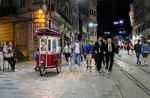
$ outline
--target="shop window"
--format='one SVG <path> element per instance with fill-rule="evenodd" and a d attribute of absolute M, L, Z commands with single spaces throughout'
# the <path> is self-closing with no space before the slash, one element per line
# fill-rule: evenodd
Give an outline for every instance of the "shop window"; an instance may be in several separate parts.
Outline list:
<path fill-rule="evenodd" d="M 24 8 L 26 5 L 26 0 L 20 0 L 20 8 Z"/>

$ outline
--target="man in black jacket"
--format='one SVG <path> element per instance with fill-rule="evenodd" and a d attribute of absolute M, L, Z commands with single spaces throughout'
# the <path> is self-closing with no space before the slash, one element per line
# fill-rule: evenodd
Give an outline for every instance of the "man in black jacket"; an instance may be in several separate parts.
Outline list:
<path fill-rule="evenodd" d="M 102 37 L 99 37 L 98 41 L 95 43 L 94 50 L 95 54 L 96 62 L 97 71 L 100 72 L 101 72 L 101 66 L 103 58 L 103 44 Z"/>
<path fill-rule="evenodd" d="M 141 47 L 140 40 L 138 40 L 138 43 L 134 45 L 134 49 L 136 54 L 137 62 L 137 64 L 141 65 L 139 64 L 141 64 L 140 57 L 141 51 Z"/>
<path fill-rule="evenodd" d="M 106 55 L 106 70 L 112 71 L 113 64 L 114 60 L 114 55 L 116 51 L 114 43 L 113 44 L 111 38 L 108 38 L 107 43 L 104 47 L 104 48 Z"/>

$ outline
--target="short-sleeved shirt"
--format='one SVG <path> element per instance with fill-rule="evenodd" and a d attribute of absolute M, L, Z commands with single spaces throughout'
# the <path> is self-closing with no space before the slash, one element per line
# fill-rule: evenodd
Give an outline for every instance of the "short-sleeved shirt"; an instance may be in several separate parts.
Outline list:
<path fill-rule="evenodd" d="M 75 53 L 81 53 L 80 49 L 81 47 L 80 48 L 80 43 L 75 42 Z"/>
<path fill-rule="evenodd" d="M 87 54 L 89 54 L 92 50 L 92 46 L 87 44 L 87 45 L 84 46 L 85 52 Z"/>

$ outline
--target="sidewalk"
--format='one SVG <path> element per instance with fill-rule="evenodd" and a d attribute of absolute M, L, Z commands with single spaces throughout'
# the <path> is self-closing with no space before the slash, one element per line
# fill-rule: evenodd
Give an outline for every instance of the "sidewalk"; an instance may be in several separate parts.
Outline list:
<path fill-rule="evenodd" d="M 43 77 L 39 76 L 34 70 L 34 61 L 29 61 L 25 62 L 21 62 L 17 63 L 16 68 L 20 71 L 18 72 L 0 72 L 0 98 L 50 98 L 122 98 L 116 86 L 116 85 L 111 76 L 111 74 L 101 74 L 95 71 L 94 64 L 92 67 L 92 72 L 86 71 L 85 68 L 85 61 L 81 64 L 82 66 L 80 70 L 75 70 L 71 72 L 68 71 L 68 66 L 63 66 L 62 70 L 63 71 L 59 74 L 56 73 L 55 69 L 51 69 L 49 74 Z"/>

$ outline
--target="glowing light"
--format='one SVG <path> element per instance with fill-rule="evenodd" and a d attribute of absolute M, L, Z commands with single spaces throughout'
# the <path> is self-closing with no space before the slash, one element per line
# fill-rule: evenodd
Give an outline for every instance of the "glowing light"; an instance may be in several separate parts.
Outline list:
<path fill-rule="evenodd" d="M 38 12 L 39 14 L 43 14 L 43 10 L 40 9 Z"/>

